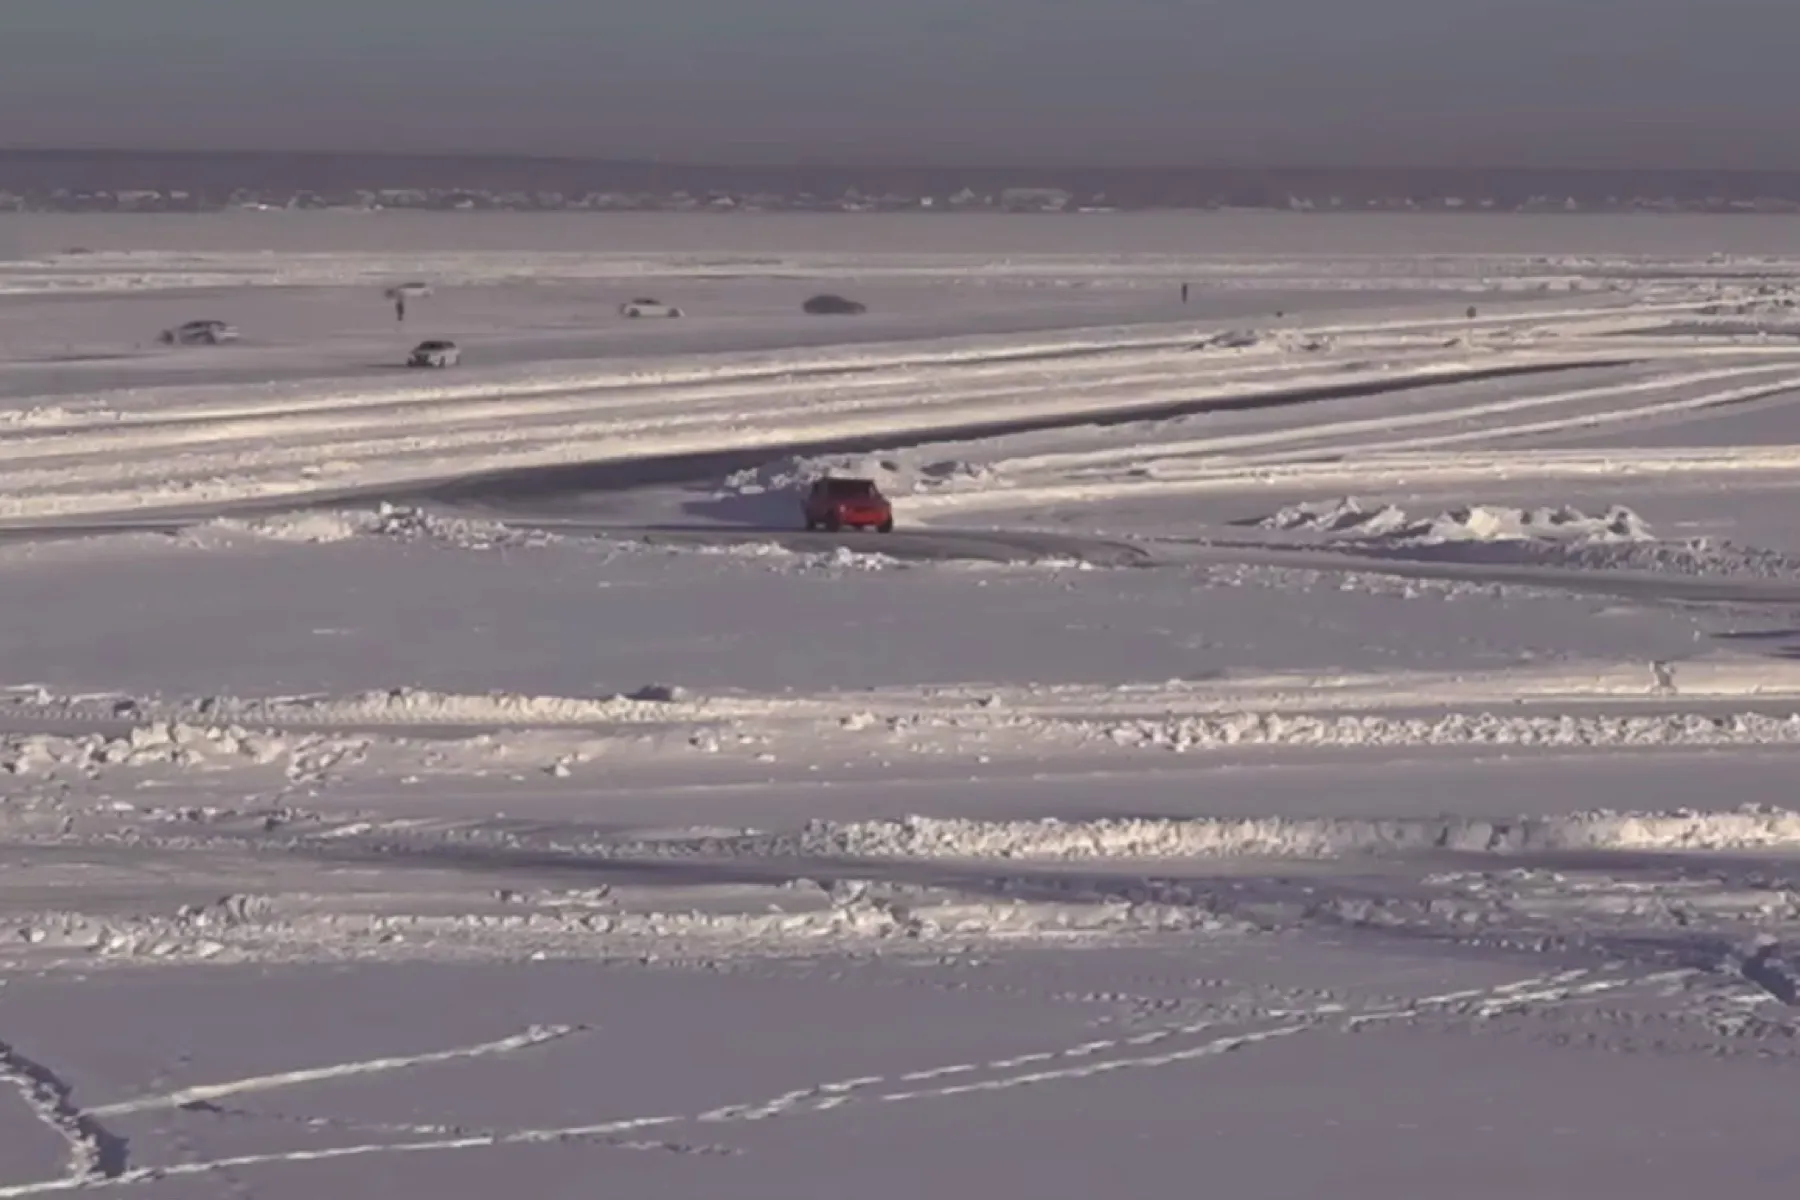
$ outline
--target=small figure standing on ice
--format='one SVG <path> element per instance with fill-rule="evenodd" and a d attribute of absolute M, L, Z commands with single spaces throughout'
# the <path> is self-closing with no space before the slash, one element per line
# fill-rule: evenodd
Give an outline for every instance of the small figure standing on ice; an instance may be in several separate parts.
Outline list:
<path fill-rule="evenodd" d="M 1185 305 L 1189 302 L 1190 286 L 1187 282 L 1182 282 L 1180 289 L 1181 302 Z"/>
<path fill-rule="evenodd" d="M 414 281 L 405 283 L 386 289 L 385 296 L 393 302 L 397 322 L 405 322 L 406 318 L 407 302 L 409 298 L 423 297 L 431 295 L 431 289 L 426 283 Z"/>

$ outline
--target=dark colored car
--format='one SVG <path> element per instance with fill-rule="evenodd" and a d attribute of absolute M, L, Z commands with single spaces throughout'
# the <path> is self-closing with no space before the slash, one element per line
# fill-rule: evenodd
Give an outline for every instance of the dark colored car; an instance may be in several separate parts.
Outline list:
<path fill-rule="evenodd" d="M 860 315 L 868 312 L 866 304 L 834 294 L 822 294 L 813 296 L 804 302 L 802 306 L 805 313 L 813 315 Z"/>
<path fill-rule="evenodd" d="M 846 528 L 872 528 L 883 533 L 891 532 L 894 526 L 892 505 L 872 480 L 835 477 L 825 477 L 814 482 L 807 493 L 803 504 L 805 524 L 808 530 L 824 529 L 833 532 Z"/>
<path fill-rule="evenodd" d="M 412 351 L 407 361 L 408 367 L 435 368 L 447 368 L 457 365 L 460 361 L 460 350 L 456 343 L 446 340 L 434 339 L 421 342 Z"/>
<path fill-rule="evenodd" d="M 630 318 L 652 317 L 677 318 L 683 316 L 683 311 L 677 306 L 649 297 L 637 297 L 620 305 L 619 310 L 621 315 Z"/>
<path fill-rule="evenodd" d="M 239 331 L 227 321 L 214 319 L 202 319 L 187 322 L 177 327 L 162 331 L 157 339 L 161 344 L 186 346 L 201 345 L 218 345 L 239 340 Z"/>

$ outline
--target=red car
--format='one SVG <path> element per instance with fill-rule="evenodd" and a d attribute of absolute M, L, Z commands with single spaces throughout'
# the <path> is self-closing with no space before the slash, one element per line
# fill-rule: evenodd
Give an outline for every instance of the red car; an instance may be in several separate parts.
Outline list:
<path fill-rule="evenodd" d="M 823 529 L 834 532 L 844 528 L 872 528 L 883 533 L 891 532 L 894 524 L 891 504 L 872 480 L 825 477 L 814 482 L 806 495 L 803 506 L 805 525 L 808 530 Z"/>

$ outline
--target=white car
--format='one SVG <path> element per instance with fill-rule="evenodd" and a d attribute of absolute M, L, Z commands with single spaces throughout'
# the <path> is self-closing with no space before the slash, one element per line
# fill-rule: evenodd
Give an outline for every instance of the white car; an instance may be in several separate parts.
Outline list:
<path fill-rule="evenodd" d="M 229 323 L 221 320 L 204 319 L 191 321 L 172 329 L 163 330 L 158 336 L 158 341 L 167 345 L 216 345 L 239 340 L 239 331 Z"/>
<path fill-rule="evenodd" d="M 682 310 L 677 307 L 652 298 L 637 298 L 621 304 L 619 309 L 620 315 L 630 318 L 651 317 L 678 318 L 683 315 Z"/>
<path fill-rule="evenodd" d="M 460 349 L 454 342 L 446 340 L 428 340 L 420 343 L 413 349 L 407 363 L 409 367 L 447 368 L 457 365 L 460 361 Z"/>

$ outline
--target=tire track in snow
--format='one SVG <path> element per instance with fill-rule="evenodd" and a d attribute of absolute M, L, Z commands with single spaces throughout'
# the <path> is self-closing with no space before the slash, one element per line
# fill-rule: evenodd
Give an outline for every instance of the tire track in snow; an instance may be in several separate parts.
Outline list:
<path fill-rule="evenodd" d="M 5 511 L 16 517 L 64 517 L 86 511 L 148 511 L 159 496 L 181 497 L 185 510 L 225 515 L 247 504 L 347 502 L 354 499 L 449 500 L 628 487 L 700 480 L 780 455 L 863 452 L 1093 425 L 1125 424 L 1214 411 L 1291 406 L 1380 395 L 1429 386 L 1620 364 L 1618 357 L 1562 354 L 1478 366 L 1459 360 L 1414 364 L 1381 376 L 1347 379 L 1325 372 L 1253 388 L 1185 382 L 1161 389 L 1070 400 L 1036 383 L 987 401 L 954 390 L 925 397 L 909 387 L 886 406 L 868 409 L 789 401 L 756 414 L 668 414 L 635 430 L 613 421 L 554 424 L 507 436 L 489 428 L 444 435 L 398 426 L 388 438 L 293 443 L 262 451 L 139 456 L 129 444 L 106 456 L 71 456 L 72 466 L 9 472 Z"/>
<path fill-rule="evenodd" d="M 1153 444 L 1159 458 L 1227 456 L 1232 466 L 1244 462 L 1232 452 L 1267 449 L 1289 443 L 1319 443 L 1321 448 L 1339 452 L 1379 450 L 1407 442 L 1345 443 L 1339 439 L 1363 433 L 1389 434 L 1403 429 L 1462 424 L 1469 421 L 1527 411 L 1744 379 L 1779 372 L 1786 374 L 1775 386 L 1778 391 L 1800 387 L 1794 361 L 1735 366 L 1570 390 L 1556 391 L 1418 412 L 1318 423 L 1280 429 Z M 998 466 L 1013 470 L 1051 470 L 1099 466 L 1122 462 L 1141 467 L 1146 446 L 1131 446 L 1048 454 L 1010 460 Z M 1766 394 L 1767 384 L 1752 388 L 1716 390 L 1674 402 L 1683 406 L 1704 407 L 1747 400 Z M 1626 408 L 1605 414 L 1615 420 L 1657 411 L 1657 407 L 1642 409 Z M 1512 432 L 1507 425 L 1488 431 L 1465 431 L 1457 436 L 1471 437 Z"/>
<path fill-rule="evenodd" d="M 752 351 L 730 356 L 738 360 L 710 366 L 643 365 L 625 370 L 565 372 L 551 377 L 531 377 L 419 387 L 337 390 L 322 396 L 316 393 L 317 380 L 277 384 L 265 391 L 293 391 L 262 403 L 244 404 L 242 387 L 228 384 L 204 385 L 198 390 L 227 396 L 225 403 L 147 412 L 111 409 L 16 431 L 0 429 L 0 439 L 106 428 L 147 428 L 162 424 L 328 413 L 469 401 L 587 395 L 592 406 L 607 407 L 611 402 L 593 397 L 613 390 L 648 391 L 697 385 L 719 389 L 748 385 L 747 394 L 762 392 L 770 383 L 850 381 L 859 376 L 899 370 L 953 369 L 965 376 L 987 370 L 1008 372 L 1042 363 L 1063 366 L 1072 361 L 1137 356 L 1154 359 L 1161 352 L 1190 350 L 1208 328 L 1229 322 L 1186 321 L 1151 325 L 1095 326 L 1063 336 L 1001 334 L 942 339 L 953 344 L 943 349 L 911 349 L 906 342 L 875 343 L 868 346 Z M 1559 319 L 1582 319 L 1616 335 L 1621 320 L 1629 327 L 1639 317 L 1693 311 L 1700 301 L 1554 310 L 1540 309 L 1452 319 L 1435 316 L 1292 327 L 1294 335 L 1351 338 L 1399 334 L 1425 340 L 1438 333 L 1540 326 Z M 88 399 L 169 391 L 192 392 L 197 389 L 177 384 L 152 384 L 148 387 L 109 389 Z M 807 357 L 781 359 L 797 352 Z"/>
<path fill-rule="evenodd" d="M 528 414 L 547 401 L 554 412 L 562 400 L 580 396 L 584 410 L 607 410 L 639 404 L 665 406 L 671 402 L 755 397 L 777 389 L 839 390 L 891 386 L 890 373 L 900 371 L 943 373 L 960 379 L 1023 373 L 1043 364 L 1057 364 L 1059 374 L 1108 371 L 1134 359 L 1155 363 L 1190 347 L 1196 335 L 1188 329 L 1176 336 L 1122 336 L 1116 341 L 1073 340 L 932 353 L 876 355 L 834 361 L 828 358 L 781 361 L 773 356 L 742 366 L 630 370 L 421 387 L 341 389 L 323 396 L 308 393 L 308 382 L 289 385 L 297 394 L 255 404 L 229 403 L 133 412 L 114 409 L 13 429 L 0 428 L 0 442 L 108 430 L 141 431 L 170 426 L 383 412 L 404 420 L 416 420 L 418 407 L 509 402 Z M 102 402 L 107 395 L 194 391 L 171 383 L 96 394 Z M 1245 368 L 1246 373 L 1276 370 L 1293 364 L 1269 363 Z M 243 389 L 210 384 L 204 390 L 240 396 Z"/>
<path fill-rule="evenodd" d="M 71 1085 L 49 1068 L 26 1056 L 12 1044 L 0 1039 L 0 1083 L 9 1084 L 18 1091 L 28 1108 L 67 1143 L 69 1148 L 68 1181 L 80 1186 L 123 1178 L 129 1169 L 129 1149 L 127 1139 L 108 1130 L 93 1114 L 74 1104 Z"/>
<path fill-rule="evenodd" d="M 388 1156 L 607 1139 L 643 1130 L 692 1123 L 735 1122 L 768 1118 L 746 1114 L 759 1111 L 758 1106 L 732 1106 L 703 1113 L 631 1118 L 557 1128 L 474 1134 L 417 1141 L 373 1143 L 296 1151 L 253 1154 L 159 1167 L 144 1167 L 105 1179 L 65 1179 L 0 1187 L 0 1200 L 15 1200 L 58 1193 L 120 1187 L 181 1177 L 200 1176 L 264 1165 L 292 1165 L 376 1156 Z M 1305 1031 L 1310 1025 L 1297 1024 L 1225 1037 L 1166 1054 L 1122 1059 L 971 1084 L 897 1091 L 876 1096 L 871 1102 L 888 1103 L 941 1098 L 1086 1077 L 1128 1069 L 1144 1069 L 1209 1058 Z M 842 1107 L 848 1100 L 830 1096 L 833 1087 L 857 1087 L 866 1082 L 858 1079 L 808 1090 L 825 1094 L 827 1102 L 770 1112 L 768 1116 L 823 1112 Z M 763 1103 L 763 1107 L 786 1099 L 785 1095 Z"/>
<path fill-rule="evenodd" d="M 88 1109 L 90 1117 L 113 1116 L 150 1111 L 181 1108 L 232 1096 L 280 1089 L 371 1074 L 385 1073 L 418 1066 L 490 1057 L 546 1044 L 589 1030 L 588 1026 L 574 1025 L 537 1026 L 515 1035 L 485 1043 L 409 1056 L 395 1056 L 193 1086 L 172 1092 Z"/>
<path fill-rule="evenodd" d="M 61 431 L 37 429 L 9 444 L 10 458 L 38 460 L 37 469 L 9 474 L 12 491 L 35 495 L 51 513 L 144 507 L 142 491 L 200 496 L 204 505 L 262 497 L 285 498 L 402 486 L 363 478 L 331 489 L 325 477 L 254 480 L 245 476 L 315 471 L 323 459 L 341 479 L 350 465 L 394 479 L 448 479 L 471 472 L 529 472 L 566 464 L 703 454 L 717 449 L 721 433 L 742 442 L 744 401 L 762 395 L 774 400 L 773 412 L 807 416 L 807 426 L 762 438 L 762 457 L 787 451 L 831 452 L 794 439 L 861 439 L 880 449 L 953 435 L 976 437 L 1015 431 L 1019 420 L 1049 428 L 1114 419 L 1161 419 L 1152 409 L 1194 397 L 1196 367 L 1208 379 L 1202 396 L 1218 406 L 1252 405 L 1311 387 L 1327 364 L 1284 357 L 1215 363 L 1187 354 L 1195 333 L 1184 332 L 1077 342 L 1051 340 L 938 353 L 888 356 L 893 363 L 925 363 L 913 374 L 872 359 L 847 380 L 830 374 L 811 380 L 807 360 L 759 369 L 741 382 L 718 382 L 718 373 L 688 372 L 707 382 L 675 385 L 642 375 L 420 389 L 399 398 L 384 390 L 309 408 L 302 397 L 282 408 L 235 405 L 234 412 L 259 411 L 266 419 L 236 420 L 224 411 L 164 414 Z M 1482 367 L 1434 345 L 1409 347 L 1409 361 L 1384 376 L 1395 384 L 1441 373 L 1440 383 L 1466 371 L 1507 373 L 1510 366 Z M 1566 346 L 1522 348 L 1511 365 L 1588 362 Z M 1033 404 L 1048 385 L 1095 393 L 1080 412 L 1080 395 Z M 995 410 L 960 414 L 946 426 L 944 406 L 971 404 Z M 1120 390 L 1149 389 L 1121 407 L 1102 403 Z M 1437 319 L 1359 328 L 1448 327 Z M 678 438 L 684 428 L 709 431 L 707 439 Z M 772 416 L 770 404 L 757 408 L 759 430 Z M 1619 348 L 1590 346 L 1589 353 L 1618 356 Z M 815 425 L 822 412 L 836 417 L 828 430 Z M 1541 322 L 1554 313 L 1499 319 Z M 734 401 L 729 411 L 706 411 L 721 400 Z M 994 424 L 994 413 L 1011 409 L 1011 419 Z M 344 437 L 358 430 L 390 437 Z M 834 400 L 834 390 L 866 395 Z M 479 449 L 480 462 L 455 457 Z M 1261 374 L 1271 378 L 1263 389 L 1251 384 Z"/>
<path fill-rule="evenodd" d="M 185 1111 L 200 1113 L 227 1121 L 295 1127 L 316 1131 L 328 1131 L 349 1134 L 423 1138 L 503 1137 L 504 1131 L 450 1123 L 371 1122 L 331 1117 L 308 1117 L 273 1111 L 226 1107 L 203 1102 L 189 1107 Z M 610 1137 L 595 1137 L 587 1140 L 613 1149 L 695 1155 L 732 1155 L 740 1152 L 725 1146 L 668 1140 L 632 1140 Z"/>
<path fill-rule="evenodd" d="M 916 447 L 1087 427 L 1115 426 L 1216 412 L 1293 407 L 1401 393 L 1427 387 L 1623 365 L 1620 358 L 1572 355 L 1537 357 L 1483 366 L 1461 361 L 1415 363 L 1378 377 L 1348 379 L 1323 371 L 1252 388 L 1188 383 L 1115 398 L 1115 403 L 1068 403 L 1060 395 L 1044 401 L 1041 385 L 1020 393 L 1033 398 L 956 413 L 957 395 L 895 411 L 884 420 L 879 414 L 846 415 L 776 431 L 742 426 L 705 436 L 661 442 L 651 439 L 624 455 L 615 446 L 604 458 L 569 453 L 560 461 L 544 461 L 539 451 L 512 456 L 525 461 L 474 472 L 420 471 L 398 488 L 380 491 L 380 498 L 401 501 L 461 501 L 556 494 L 573 490 L 614 490 L 659 483 L 699 482 L 729 470 L 766 463 L 772 456 L 886 452 Z"/>
<path fill-rule="evenodd" d="M 986 381 L 960 373 L 940 381 L 923 378 L 873 378 L 854 388 L 757 387 L 735 395 L 699 390 L 665 396 L 637 395 L 608 407 L 581 395 L 551 403 L 519 403 L 508 397 L 411 413 L 387 414 L 378 409 L 359 409 L 334 416 L 284 415 L 261 420 L 143 425 L 19 440 L 4 448 L 6 459 L 31 464 L 30 470 L 10 473 L 22 487 L 98 455 L 112 453 L 187 452 L 188 470 L 160 476 L 170 482 L 205 477 L 218 468 L 206 464 L 227 455 L 243 458 L 233 447 L 296 443 L 283 453 L 257 456 L 267 466 L 379 455 L 390 463 L 440 454 L 476 439 L 492 449 L 535 446 L 551 428 L 572 439 L 603 429 L 620 441 L 715 427 L 743 418 L 743 400 L 762 399 L 756 410 L 764 419 L 804 412 L 811 420 L 952 404 L 1002 407 L 1039 401 L 1047 391 L 1045 378 L 993 371 Z M 1133 392 L 1141 404 L 1195 395 L 1196 385 L 1186 362 L 1147 362 L 1136 369 L 1055 376 L 1058 406 L 1102 406 L 1122 392 Z M 1278 363 L 1210 378 L 1202 391 L 1226 394 L 1268 378 L 1265 387 L 1307 386 L 1326 374 L 1308 364 Z M 737 402 L 723 410 L 715 406 L 728 399 Z M 1433 365 L 1422 361 L 1412 369 L 1425 370 Z"/>
<path fill-rule="evenodd" d="M 1365 443 L 1343 448 L 1354 453 L 1408 453 L 1463 444 L 1503 440 L 1578 429 L 1587 429 L 1675 414 L 1700 412 L 1707 409 L 1742 404 L 1800 391 L 1800 375 L 1790 375 L 1767 384 L 1749 386 L 1632 407 L 1569 415 L 1520 424 L 1382 442 Z"/>
<path fill-rule="evenodd" d="M 1027 364 L 985 360 L 913 374 L 894 374 L 872 367 L 845 379 L 808 380 L 806 372 L 774 373 L 759 382 L 671 384 L 598 381 L 558 388 L 496 386 L 477 389 L 420 389 L 417 399 L 373 390 L 329 407 L 293 404 L 245 414 L 171 413 L 64 428 L 43 424 L 0 434 L 8 458 L 73 458 L 122 444 L 142 450 L 264 441 L 306 433 L 429 427 L 444 431 L 486 420 L 499 430 L 563 416 L 606 414 L 625 433 L 651 426 L 633 426 L 624 419 L 639 410 L 647 417 L 666 418 L 671 409 L 717 421 L 722 414 L 706 406 L 744 401 L 762 398 L 851 397 L 833 406 L 846 410 L 932 394 L 953 380 L 957 385 L 1021 379 L 1041 391 L 1045 374 L 1032 358 Z M 1059 383 L 1076 384 L 1092 375 L 1099 384 L 1131 385 L 1191 372 L 1191 359 L 1162 352 L 1122 353 L 1106 361 L 1063 368 L 1053 376 Z M 1232 373 L 1233 378 L 1297 372 L 1307 364 L 1289 361 L 1255 364 Z M 1011 387 L 995 386 L 990 393 L 998 398 L 1023 387 L 1017 381 Z M 966 390 L 970 399 L 989 395 L 978 387 Z"/>
<path fill-rule="evenodd" d="M 17 1200 L 59 1193 L 122 1187 L 172 1178 L 202 1176 L 257 1167 L 516 1146 L 617 1139 L 644 1130 L 691 1124 L 732 1124 L 830 1112 L 855 1104 L 895 1104 L 991 1093 L 1205 1060 L 1332 1026 L 1351 1032 L 1361 1022 L 1409 1018 L 1437 1008 L 1483 1020 L 1528 1006 L 1549 1007 L 1631 987 L 1662 985 L 1698 973 L 1690 970 L 1590 979 L 1593 971 L 1578 969 L 1518 980 L 1490 988 L 1468 990 L 1357 1009 L 1340 1002 L 1169 1025 L 1127 1036 L 1090 1041 L 1061 1049 L 889 1075 L 862 1076 L 820 1083 L 746 1104 L 728 1105 L 695 1113 L 635 1117 L 541 1129 L 457 1133 L 420 1140 L 377 1142 L 304 1150 L 255 1153 L 159 1167 L 141 1167 L 107 1178 L 73 1178 L 0 1187 L 0 1200 Z M 1266 1023 L 1268 1027 L 1226 1035 L 1162 1053 L 1098 1057 L 1113 1051 L 1142 1049 L 1230 1024 Z M 993 1074 L 993 1078 L 965 1079 L 973 1074 Z M 923 1087 L 943 1078 L 959 1081 Z"/>
<path fill-rule="evenodd" d="M 1002 489 L 939 493 L 905 498 L 909 514 L 916 517 L 1014 510 L 1052 505 L 1139 501 L 1199 494 L 1280 488 L 1365 492 L 1392 487 L 1502 482 L 1642 481 L 1660 479 L 1726 479 L 1762 475 L 1788 475 L 1800 467 L 1800 448 L 1788 446 L 1662 453 L 1629 451 L 1559 452 L 1551 451 L 1397 455 L 1384 459 L 1357 458 L 1352 462 L 1339 461 L 1322 450 L 1313 452 L 1314 461 L 1294 461 L 1291 457 L 1171 471 L 1167 479 L 1112 477 L 1103 482 L 1024 484 Z M 1497 438 L 1494 431 L 1468 437 L 1472 442 Z M 1359 455 L 1362 447 L 1348 446 L 1342 452 Z"/>
<path fill-rule="evenodd" d="M 1542 453 L 1523 460 L 1516 454 L 1429 456 L 1418 452 L 1610 424 L 1744 403 L 1800 390 L 1800 378 L 1791 365 L 1739 368 L 1378 419 L 1360 420 L 1170 444 L 1162 443 L 1004 461 L 994 465 L 1001 473 L 1083 466 L 1062 482 L 908 498 L 911 509 L 924 514 L 994 510 L 1083 501 L 1131 500 L 1149 496 L 1259 488 L 1275 484 L 1366 490 L 1402 473 L 1412 485 L 1441 474 L 1463 481 L 1503 475 L 1507 480 L 1657 473 L 1657 467 L 1730 473 L 1788 470 L 1799 457 L 1791 449 L 1727 454 L 1714 451 L 1682 456 L 1612 452 Z M 1334 436 L 1461 423 L 1530 408 L 1615 397 L 1776 372 L 1785 372 L 1771 381 L 1645 404 L 1548 418 L 1539 421 L 1399 439 L 1334 441 Z M 1285 445 L 1284 449 L 1246 455 L 1228 453 L 1233 449 Z M 1327 456 L 1331 461 L 1296 461 L 1297 456 Z M 1385 460 L 1367 458 L 1375 453 L 1395 456 Z M 1117 474 L 1100 469 L 1115 463 Z"/>

